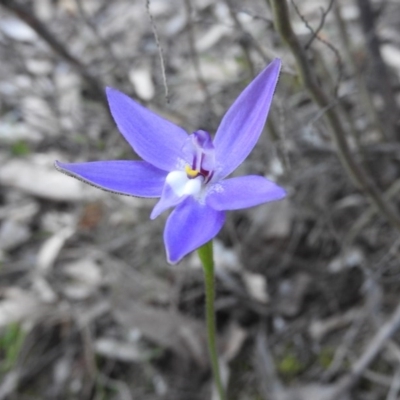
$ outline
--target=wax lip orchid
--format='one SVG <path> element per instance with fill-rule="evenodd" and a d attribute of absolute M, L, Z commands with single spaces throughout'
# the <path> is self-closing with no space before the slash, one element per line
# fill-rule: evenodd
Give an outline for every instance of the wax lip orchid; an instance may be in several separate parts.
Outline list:
<path fill-rule="evenodd" d="M 285 197 L 285 190 L 263 177 L 254 175 L 224 179 L 242 163 L 256 144 L 264 126 L 278 79 L 280 68 L 280 59 L 275 59 L 252 81 L 236 100 L 224 116 L 213 140 L 207 131 L 199 130 L 189 135 L 184 130 L 143 107 L 122 93 L 112 88 L 107 88 L 107 96 L 112 115 L 121 133 L 136 152 L 145 161 L 126 161 L 122 160 L 75 163 L 55 163 L 58 170 L 99 188 L 119 194 L 160 199 L 151 213 L 152 220 L 169 208 L 176 206 L 168 218 L 164 233 L 164 239 L 168 261 L 175 263 L 216 236 L 223 225 L 225 218 L 225 211 L 250 207 Z"/>

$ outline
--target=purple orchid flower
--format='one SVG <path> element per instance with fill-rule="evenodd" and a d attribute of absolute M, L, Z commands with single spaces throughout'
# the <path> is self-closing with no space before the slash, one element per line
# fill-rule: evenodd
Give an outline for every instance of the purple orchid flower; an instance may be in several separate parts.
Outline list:
<path fill-rule="evenodd" d="M 242 163 L 256 144 L 264 126 L 278 79 L 280 68 L 280 59 L 275 59 L 253 80 L 237 99 L 224 116 L 213 141 L 208 132 L 200 130 L 189 135 L 181 128 L 153 113 L 115 89 L 107 88 L 107 96 L 112 115 L 120 131 L 131 146 L 144 161 L 99 161 L 79 163 L 54 163 L 58 170 L 99 188 L 118 194 L 160 199 L 152 211 L 150 218 L 154 219 L 167 209 L 176 206 L 167 220 L 164 235 L 164 239 L 168 261 L 176 264 L 186 255 L 215 237 L 222 227 L 225 220 L 225 211 L 251 207 L 267 202 L 282 199 L 286 194 L 284 189 L 261 176 L 247 176 L 224 179 Z"/>

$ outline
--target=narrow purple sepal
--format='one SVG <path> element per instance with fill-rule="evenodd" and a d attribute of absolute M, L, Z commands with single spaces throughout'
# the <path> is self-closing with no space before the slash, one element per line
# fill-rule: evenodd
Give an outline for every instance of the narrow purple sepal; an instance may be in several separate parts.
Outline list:
<path fill-rule="evenodd" d="M 206 204 L 216 210 L 236 210 L 255 206 L 263 203 L 283 199 L 286 195 L 285 190 L 273 182 L 261 176 L 254 176 L 237 177 L 224 180 L 215 184 L 210 188 L 206 198 Z"/>
<path fill-rule="evenodd" d="M 169 217 L 167 221 L 164 233 L 164 239 L 168 261 L 173 264 L 179 262 L 184 256 L 198 248 L 216 236 L 222 227 L 225 220 L 225 213 L 221 211 L 217 211 L 204 204 L 200 204 L 197 200 L 190 196 L 176 207 Z"/>
<path fill-rule="evenodd" d="M 184 200 L 188 196 L 177 196 L 169 184 L 165 183 L 162 194 L 160 199 L 154 207 L 149 218 L 153 219 L 157 218 L 159 215 L 168 209 L 178 204 Z"/>
<path fill-rule="evenodd" d="M 215 137 L 214 142 L 218 173 L 218 177 L 221 179 L 227 176 L 241 164 L 251 151 L 258 140 L 264 126 L 269 110 L 279 75 L 281 63 L 279 59 L 275 59 L 252 81 L 240 95 L 229 109 L 222 120 Z"/>
<path fill-rule="evenodd" d="M 111 112 L 119 130 L 138 155 L 144 160 L 158 168 L 167 171 L 175 170 L 182 155 L 182 149 L 188 137 L 187 133 L 182 129 L 174 124 L 148 110 L 128 97 L 124 94 L 112 88 L 107 88 L 106 91 Z"/>
<path fill-rule="evenodd" d="M 77 163 L 63 163 L 56 161 L 55 166 L 59 171 L 78 179 L 98 188 L 118 194 L 150 198 L 159 197 L 160 198 L 167 173 L 143 161 L 134 161 L 117 160 L 113 161 L 100 161 Z"/>

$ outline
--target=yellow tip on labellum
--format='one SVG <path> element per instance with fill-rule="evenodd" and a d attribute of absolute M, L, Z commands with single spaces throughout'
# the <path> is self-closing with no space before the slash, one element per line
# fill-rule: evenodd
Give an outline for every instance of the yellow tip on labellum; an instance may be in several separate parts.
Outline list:
<path fill-rule="evenodd" d="M 188 165 L 185 166 L 185 171 L 188 177 L 190 178 L 194 178 L 198 176 L 199 175 L 199 171 L 198 170 L 194 170 Z"/>

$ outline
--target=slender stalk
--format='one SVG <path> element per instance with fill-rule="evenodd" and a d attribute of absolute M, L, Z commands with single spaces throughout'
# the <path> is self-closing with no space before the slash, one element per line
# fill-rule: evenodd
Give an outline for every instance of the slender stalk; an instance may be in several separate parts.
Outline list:
<path fill-rule="evenodd" d="M 208 346 L 212 369 L 214 380 L 219 394 L 220 400 L 226 400 L 225 391 L 222 382 L 219 367 L 216 345 L 216 334 L 215 311 L 214 303 L 215 297 L 215 277 L 214 272 L 213 249 L 212 241 L 211 240 L 198 249 L 198 254 L 203 266 L 205 282 L 206 308 L 206 319 L 208 339 Z"/>

